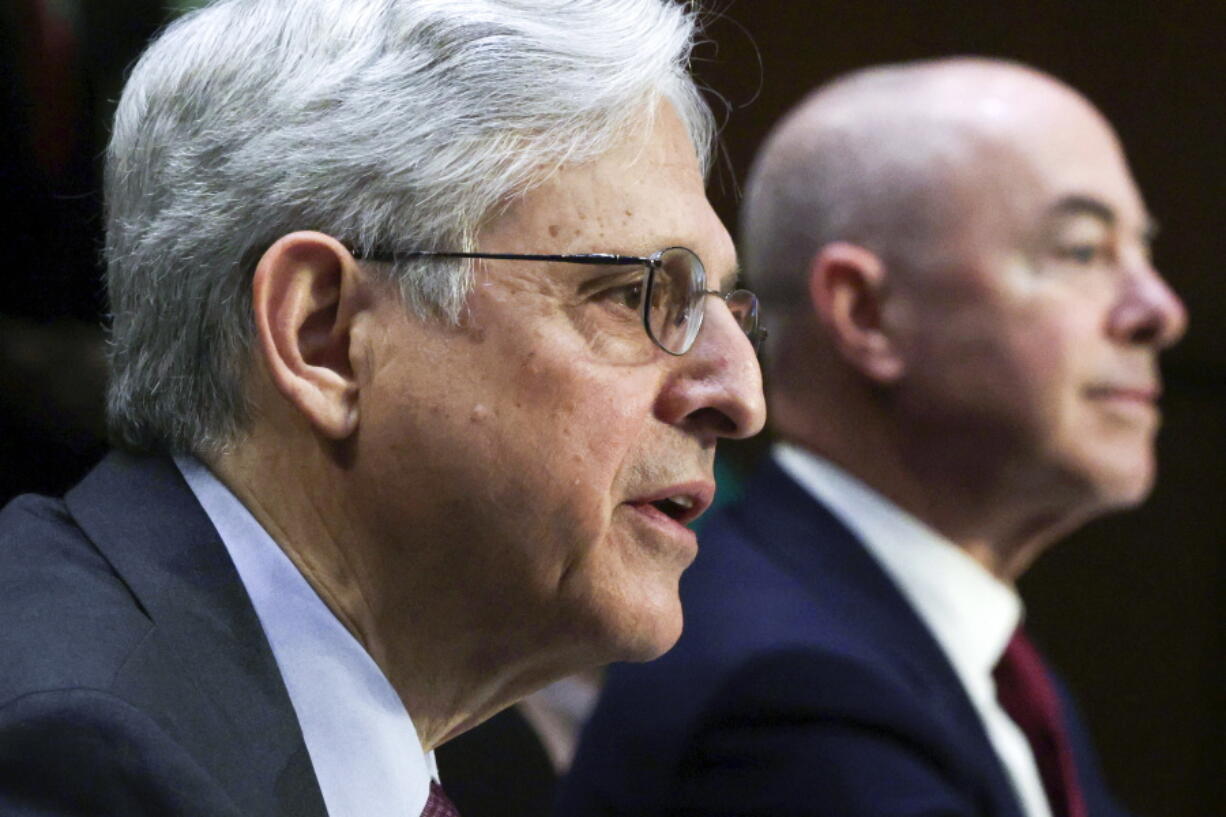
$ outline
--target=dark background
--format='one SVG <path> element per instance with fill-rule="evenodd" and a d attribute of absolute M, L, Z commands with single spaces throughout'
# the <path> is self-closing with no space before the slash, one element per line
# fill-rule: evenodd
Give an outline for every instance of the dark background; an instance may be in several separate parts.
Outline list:
<path fill-rule="evenodd" d="M 811 88 L 843 71 L 875 63 L 954 54 L 981 54 L 1019 59 L 1056 74 L 1088 94 L 1116 125 L 1162 233 L 1156 248 L 1157 263 L 1189 305 L 1189 336 L 1165 358 L 1166 415 L 1158 490 L 1143 509 L 1093 524 L 1043 557 L 1022 582 L 1031 629 L 1077 693 L 1098 741 L 1108 776 L 1125 804 L 1152 817 L 1226 816 L 1226 698 L 1222 676 L 1223 635 L 1222 546 L 1226 521 L 1226 421 L 1225 289 L 1218 280 L 1223 228 L 1218 201 L 1225 191 L 1223 108 L 1226 85 L 1226 2 L 974 2 L 967 0 L 816 2 L 801 0 L 708 0 L 722 9 L 698 54 L 698 74 L 727 101 L 726 156 L 713 176 L 712 199 L 734 233 L 739 183 L 769 126 Z M 157 0 L 6 0 L 0 7 L 0 181 L 0 233 L 6 264 L 0 272 L 0 501 L 17 490 L 62 491 L 101 450 L 97 370 L 85 360 L 101 339 L 89 329 L 101 316 L 98 252 L 101 239 L 97 172 L 109 113 L 126 65 L 168 14 Z M 743 470 L 765 447 L 762 439 L 730 448 L 724 465 Z M 76 13 L 48 21 L 47 9 L 75 7 Z"/>
<path fill-rule="evenodd" d="M 1220 262 L 1224 246 L 1221 200 L 1226 191 L 1226 57 L 1226 2 L 971 2 L 967 0 L 816 2 L 809 0 L 733 0 L 707 29 L 713 42 L 698 50 L 698 72 L 728 102 L 729 112 L 723 140 L 728 155 L 713 176 L 712 198 L 735 236 L 738 193 L 756 148 L 776 120 L 812 88 L 842 72 L 871 64 L 959 54 L 997 56 L 1024 61 L 1065 79 L 1092 99 L 1118 128 L 1136 177 L 1162 230 L 1155 248 L 1157 264 L 1188 305 L 1191 329 L 1164 361 L 1166 422 L 1160 441 L 1161 467 L 1157 491 L 1142 509 L 1092 524 L 1043 556 L 1021 583 L 1030 629 L 1074 689 L 1094 733 L 1109 777 L 1122 801 L 1141 814 L 1166 817 L 1226 816 L 1226 698 L 1224 694 L 1222 561 L 1226 529 L 1226 296 Z M 727 450 L 728 460 L 741 467 L 762 452 L 760 439 Z"/>
<path fill-rule="evenodd" d="M 0 0 L 0 214 L 0 241 L 4 262 L 0 269 L 0 504 L 18 492 L 60 493 L 103 453 L 102 388 L 105 376 L 100 325 L 104 302 L 100 264 L 102 237 L 100 184 L 101 158 L 125 68 L 168 16 L 158 0 Z"/>

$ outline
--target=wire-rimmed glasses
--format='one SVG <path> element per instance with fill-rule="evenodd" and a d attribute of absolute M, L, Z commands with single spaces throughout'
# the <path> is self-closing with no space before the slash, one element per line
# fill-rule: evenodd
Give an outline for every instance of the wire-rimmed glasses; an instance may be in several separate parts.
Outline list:
<path fill-rule="evenodd" d="M 687 247 L 671 246 L 645 257 L 603 253 L 567 254 L 527 254 L 427 251 L 355 253 L 355 259 L 389 263 L 417 258 L 440 258 L 539 261 L 589 265 L 627 266 L 642 265 L 647 274 L 629 298 L 638 298 L 643 325 L 648 336 L 660 349 L 674 356 L 683 355 L 691 349 L 702 326 L 707 296 L 717 296 L 723 300 L 757 353 L 767 332 L 760 324 L 758 298 L 746 288 L 723 292 L 706 288 L 706 271 L 699 257 Z"/>

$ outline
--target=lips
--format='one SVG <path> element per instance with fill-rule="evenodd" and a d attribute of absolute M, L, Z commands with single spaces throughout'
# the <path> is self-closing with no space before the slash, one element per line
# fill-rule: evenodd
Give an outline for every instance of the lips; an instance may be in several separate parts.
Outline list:
<path fill-rule="evenodd" d="M 628 500 L 627 504 L 644 511 L 658 513 L 681 525 L 687 525 L 697 519 L 710 505 L 713 499 L 715 489 L 712 483 L 704 481 L 674 485 Z"/>
<path fill-rule="evenodd" d="M 1129 386 L 1123 385 L 1099 384 L 1087 388 L 1086 393 L 1091 399 L 1102 400 L 1118 400 L 1149 404 L 1156 404 L 1161 396 L 1161 387 L 1156 385 Z"/>

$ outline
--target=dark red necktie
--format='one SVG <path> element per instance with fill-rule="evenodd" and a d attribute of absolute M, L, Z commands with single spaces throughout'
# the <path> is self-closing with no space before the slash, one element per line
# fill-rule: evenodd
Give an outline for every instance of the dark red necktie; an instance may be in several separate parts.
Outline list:
<path fill-rule="evenodd" d="M 1020 728 L 1030 743 L 1048 800 L 1054 817 L 1087 817 L 1087 812 L 1077 779 L 1077 774 L 1057 692 L 1040 656 L 1023 629 L 1018 628 L 994 671 L 998 699 L 1002 707 Z"/>
<path fill-rule="evenodd" d="M 458 810 L 445 794 L 440 784 L 432 779 L 428 800 L 420 817 L 460 817 Z"/>

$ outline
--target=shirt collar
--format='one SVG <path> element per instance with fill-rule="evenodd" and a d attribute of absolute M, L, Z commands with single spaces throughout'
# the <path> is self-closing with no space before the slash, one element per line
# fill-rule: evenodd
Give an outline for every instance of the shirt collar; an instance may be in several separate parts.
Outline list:
<path fill-rule="evenodd" d="M 976 698 L 995 698 L 991 674 L 1022 618 L 1022 600 L 1012 587 L 1000 581 L 958 546 L 862 482 L 825 459 L 790 444 L 775 444 L 772 453 L 778 465 L 850 529 L 895 583 L 934 636 L 969 693 Z"/>
<path fill-rule="evenodd" d="M 283 551 L 240 501 L 198 459 L 178 456 L 174 461 L 218 532 L 251 599 L 290 695 L 329 815 L 339 817 L 378 814 L 418 814 L 425 808 L 431 779 L 438 777 L 433 753 L 424 753 L 412 721 L 399 697 L 374 660 L 330 610 Z"/>

